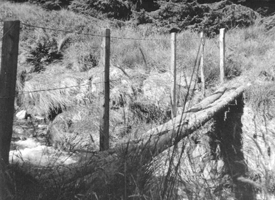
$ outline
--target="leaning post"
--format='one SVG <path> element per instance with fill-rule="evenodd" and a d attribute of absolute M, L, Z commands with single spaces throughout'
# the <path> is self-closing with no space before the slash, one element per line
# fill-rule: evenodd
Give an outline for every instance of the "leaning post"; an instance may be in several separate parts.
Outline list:
<path fill-rule="evenodd" d="M 104 94 L 103 110 L 102 115 L 100 121 L 100 151 L 108 150 L 109 148 L 109 111 L 110 91 L 110 82 L 109 78 L 110 66 L 110 29 L 106 29 L 105 34 L 105 36 L 103 42 L 103 56 L 104 54 L 103 63 L 104 69 L 103 82 L 102 80 L 103 86 L 103 96 Z"/>

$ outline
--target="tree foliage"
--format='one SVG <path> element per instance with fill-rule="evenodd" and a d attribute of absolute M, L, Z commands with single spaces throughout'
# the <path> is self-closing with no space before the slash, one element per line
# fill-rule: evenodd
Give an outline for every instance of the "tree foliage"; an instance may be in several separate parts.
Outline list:
<path fill-rule="evenodd" d="M 197 31 L 204 31 L 209 36 L 213 36 L 217 33 L 220 28 L 226 28 L 228 29 L 236 27 L 246 27 L 252 25 L 255 21 L 259 15 L 251 9 L 240 5 L 234 4 L 231 2 L 226 0 L 213 4 L 199 4 L 195 2 L 176 3 L 172 2 L 162 3 L 160 9 L 151 14 L 153 18 L 155 24 L 160 27 L 167 31 L 171 30 L 173 28 L 177 28 L 178 30 L 182 30 L 189 29 Z"/>
<path fill-rule="evenodd" d="M 142 10 L 149 11 L 153 11 L 158 9 L 159 7 L 159 3 L 158 5 L 156 0 L 125 0 L 123 1 L 128 2 L 131 8 L 131 10 L 138 11 L 138 12 Z"/>
<path fill-rule="evenodd" d="M 95 17 L 101 16 L 104 17 L 117 19 L 121 19 L 125 20 L 130 18 L 129 17 L 131 13 L 131 11 L 128 5 L 124 2 L 120 0 L 96 0 L 92 1 L 86 0 L 73 0 L 70 5 L 69 8 L 75 12 L 88 15 Z"/>
<path fill-rule="evenodd" d="M 213 8 L 209 10 L 209 12 L 205 14 L 201 23 L 195 24 L 193 29 L 199 31 L 203 30 L 210 36 L 212 36 L 216 34 L 220 28 L 224 28 L 229 29 L 237 27 L 247 27 L 254 24 L 256 20 L 259 16 L 259 14 L 255 12 L 251 9 L 240 5 L 234 4 L 229 1 L 222 1 L 224 2 L 217 3 Z"/>
<path fill-rule="evenodd" d="M 208 36 L 214 36 L 220 28 L 246 27 L 252 25 L 260 15 L 251 9 L 243 5 L 252 6 L 251 2 L 244 0 L 224 0 L 220 1 L 214 0 L 173 0 L 169 1 L 155 0 L 28 0 L 28 2 L 39 4 L 44 8 L 54 10 L 62 8 L 67 8 L 75 12 L 94 17 L 104 19 L 114 19 L 126 21 L 129 21 L 136 25 L 148 23 L 151 23 L 165 32 L 175 28 L 179 30 L 192 29 L 190 30 L 200 31 L 204 30 Z M 258 2 L 254 6 L 256 10 L 262 9 Z M 267 1 L 257 1 L 263 3 L 265 5 L 271 1 L 265 0 Z M 19 2 L 23 0 L 15 0 Z"/>

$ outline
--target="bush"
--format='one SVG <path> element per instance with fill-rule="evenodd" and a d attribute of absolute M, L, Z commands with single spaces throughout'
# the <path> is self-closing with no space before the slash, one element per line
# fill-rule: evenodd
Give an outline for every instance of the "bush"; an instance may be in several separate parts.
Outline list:
<path fill-rule="evenodd" d="M 63 62 L 69 70 L 70 69 L 71 69 L 75 71 L 83 72 L 95 67 L 98 66 L 100 57 L 100 49 L 99 44 L 97 44 L 93 41 L 83 40 L 86 42 L 76 42 L 72 43 L 70 47 L 64 52 L 64 58 Z"/>
<path fill-rule="evenodd" d="M 141 10 L 143 11 L 137 12 L 133 11 L 132 15 L 133 17 L 133 19 L 136 24 L 137 25 L 141 24 L 152 23 L 152 20 L 145 11 L 146 10 Z"/>
<path fill-rule="evenodd" d="M 210 10 L 207 6 L 199 5 L 196 3 L 174 3 L 170 2 L 161 4 L 160 9 L 151 14 L 154 19 L 154 23 L 158 26 L 160 27 L 164 27 L 168 30 L 172 28 L 177 27 L 182 30 L 187 29 L 189 25 L 190 25 L 201 22 L 205 13 L 206 13 Z"/>
<path fill-rule="evenodd" d="M 129 19 L 131 12 L 130 8 L 123 2 L 119 0 L 109 0 L 111 1 L 103 0 L 96 0 L 92 1 L 84 0 L 73 0 L 70 6 L 69 5 L 69 9 L 75 12 L 99 18 L 97 17 L 101 16 L 103 18 L 124 19 Z"/>
<path fill-rule="evenodd" d="M 31 72 L 40 72 L 45 70 L 45 66 L 46 66 L 57 60 L 61 60 L 63 56 L 61 52 L 58 48 L 58 43 L 55 38 L 51 37 L 45 32 L 44 33 L 39 35 L 37 39 L 35 44 L 29 46 L 29 50 L 27 54 L 26 62 L 31 64 L 33 65 L 33 69 L 31 69 Z"/>
<path fill-rule="evenodd" d="M 199 4 L 195 2 L 187 3 L 174 3 L 170 2 L 166 3 L 162 3 L 160 9 L 151 14 L 154 19 L 155 24 L 160 27 L 165 27 L 167 31 L 175 27 L 181 30 L 189 29 L 194 30 L 199 32 L 203 30 L 207 35 L 211 37 L 215 36 L 218 32 L 220 28 L 226 28 L 228 29 L 236 27 L 247 27 L 255 23 L 256 20 L 260 15 L 251 9 L 243 6 L 234 4 L 229 1 L 225 0 L 211 5 Z"/>
<path fill-rule="evenodd" d="M 202 22 L 196 25 L 194 29 L 199 31 L 204 30 L 208 36 L 213 36 L 217 34 L 220 28 L 226 28 L 227 30 L 235 27 L 239 27 L 241 28 L 250 26 L 254 24 L 256 20 L 259 16 L 257 13 L 250 9 L 246 7 L 239 5 L 233 4 L 228 1 L 222 1 L 224 2 L 217 3 L 213 9 L 208 13 L 204 16 L 204 18 Z"/>
<path fill-rule="evenodd" d="M 129 2 L 131 9 L 132 10 L 137 11 L 139 12 L 143 10 L 148 11 L 153 11 L 158 9 L 159 7 L 159 6 L 156 2 L 156 0 L 131 0 L 127 1 Z"/>

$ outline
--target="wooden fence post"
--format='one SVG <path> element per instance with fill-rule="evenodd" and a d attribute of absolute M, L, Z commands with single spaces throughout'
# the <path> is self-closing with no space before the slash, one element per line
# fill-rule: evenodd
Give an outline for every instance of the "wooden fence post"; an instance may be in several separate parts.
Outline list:
<path fill-rule="evenodd" d="M 221 29 L 220 30 L 220 39 L 219 37 L 220 41 L 220 82 L 222 83 L 224 82 L 225 72 L 225 29 L 223 28 Z"/>
<path fill-rule="evenodd" d="M 104 69 L 103 86 L 103 91 L 104 99 L 103 110 L 100 122 L 100 151 L 108 150 L 109 148 L 109 111 L 110 91 L 110 82 L 109 78 L 110 66 L 110 29 L 106 29 L 103 44 L 103 51 L 104 59 L 103 61 Z"/>
<path fill-rule="evenodd" d="M 171 114 L 173 119 L 177 114 L 177 106 L 176 83 L 177 85 L 176 78 L 177 74 L 176 73 L 176 34 L 177 33 L 173 32 L 171 34 L 171 72 L 173 79 L 173 81 L 171 87 Z"/>
<path fill-rule="evenodd" d="M 16 83 L 17 65 L 18 57 L 19 39 L 20 25 L 20 21 L 16 20 L 16 21 L 4 21 L 2 44 L 1 66 L 0 75 L 0 112 L 1 110 L 0 119 L 0 158 L 5 164 L 9 164 L 9 153 L 12 134 L 13 119 L 14 111 L 15 87 Z"/>
<path fill-rule="evenodd" d="M 204 51 L 205 41 L 204 34 L 202 31 L 200 35 L 202 43 L 201 50 L 200 66 L 201 77 L 202 87 L 201 85 L 202 93 L 203 97 L 205 97 L 205 81 L 204 66 Z"/>

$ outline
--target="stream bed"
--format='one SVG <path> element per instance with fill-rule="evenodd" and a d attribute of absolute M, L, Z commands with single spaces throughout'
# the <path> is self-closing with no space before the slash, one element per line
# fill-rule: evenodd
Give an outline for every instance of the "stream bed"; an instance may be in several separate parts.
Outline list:
<path fill-rule="evenodd" d="M 14 123 L 10 154 L 9 158 L 11 163 L 17 163 L 21 164 L 26 163 L 37 166 L 43 167 L 48 166 L 67 165 L 75 163 L 79 161 L 79 156 L 73 153 L 66 152 L 61 150 L 58 150 L 52 147 L 47 145 L 46 138 L 47 125 L 43 124 L 34 123 L 30 123 L 25 120 L 21 120 Z"/>

